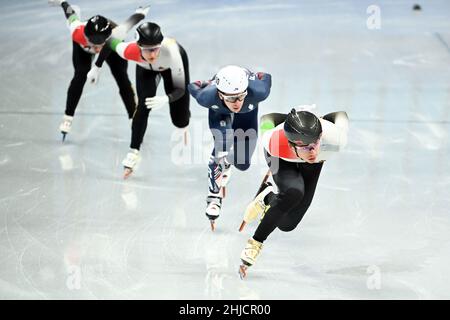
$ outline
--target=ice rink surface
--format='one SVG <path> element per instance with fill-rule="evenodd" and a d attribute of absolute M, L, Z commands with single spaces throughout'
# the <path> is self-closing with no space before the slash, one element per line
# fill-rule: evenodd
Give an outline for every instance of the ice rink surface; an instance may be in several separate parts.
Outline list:
<path fill-rule="evenodd" d="M 72 131 L 63 145 L 58 128 L 64 111 L 66 92 L 73 73 L 70 37 L 61 8 L 48 7 L 46 1 L 19 1 L 0 1 L 0 46 L 0 299 L 398 299 L 448 299 L 450 287 L 450 153 L 449 146 L 450 112 L 450 2 L 443 0 L 422 2 L 422 12 L 412 11 L 413 1 L 377 1 L 381 20 L 380 29 L 368 29 L 372 1 L 152 1 L 149 18 L 161 25 L 164 35 L 174 37 L 185 47 L 190 60 L 191 80 L 208 79 L 223 65 L 236 64 L 273 74 L 272 94 L 260 106 L 260 115 L 271 111 L 286 112 L 294 105 L 315 103 L 319 114 L 345 109 L 351 119 L 348 147 L 324 165 L 312 206 L 297 229 L 287 234 L 277 230 L 268 239 L 258 261 L 244 282 L 237 275 L 240 253 L 257 224 L 249 225 L 242 234 L 237 231 L 246 205 L 253 196 L 267 167 L 257 151 L 251 168 L 245 172 L 234 170 L 216 233 L 212 233 L 204 213 L 207 184 L 207 157 L 211 149 L 206 110 L 191 99 L 191 146 L 181 149 L 166 107 L 151 114 L 143 146 L 141 166 L 129 180 L 122 180 L 121 162 L 128 150 L 131 130 L 111 72 L 105 67 L 97 87 L 87 83 L 75 117 Z M 118 22 L 125 20 L 143 1 L 72 1 L 80 7 L 83 20 L 100 13 Z M 134 84 L 135 64 L 129 62 L 129 74 Z"/>

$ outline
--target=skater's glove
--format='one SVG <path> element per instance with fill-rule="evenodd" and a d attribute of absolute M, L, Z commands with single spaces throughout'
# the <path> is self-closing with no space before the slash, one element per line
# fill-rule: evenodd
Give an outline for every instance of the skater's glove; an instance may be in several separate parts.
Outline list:
<path fill-rule="evenodd" d="M 48 0 L 48 4 L 51 6 L 61 6 L 61 4 L 66 0 Z"/>
<path fill-rule="evenodd" d="M 211 84 L 211 80 L 206 81 L 202 81 L 198 80 L 199 81 L 195 81 L 194 84 L 198 86 L 199 88 L 203 88 Z"/>
<path fill-rule="evenodd" d="M 155 110 L 159 109 L 169 102 L 169 97 L 166 95 L 162 96 L 157 96 L 149 98 L 146 98 L 145 103 L 148 109 Z"/>
<path fill-rule="evenodd" d="M 262 80 L 265 74 L 262 72 L 257 72 L 256 75 L 259 80 Z"/>
<path fill-rule="evenodd" d="M 147 6 L 143 8 L 142 7 L 138 7 L 135 12 L 136 13 L 141 14 L 145 16 L 147 15 L 150 8 L 150 6 Z"/>
<path fill-rule="evenodd" d="M 100 72 L 100 68 L 94 65 L 88 73 L 87 76 L 87 80 L 88 82 L 93 84 L 97 84 L 99 77 Z"/>

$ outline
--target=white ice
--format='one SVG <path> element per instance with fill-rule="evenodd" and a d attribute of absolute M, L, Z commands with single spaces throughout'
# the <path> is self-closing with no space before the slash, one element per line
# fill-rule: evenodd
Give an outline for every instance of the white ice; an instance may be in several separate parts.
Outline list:
<path fill-rule="evenodd" d="M 211 232 L 204 212 L 207 187 L 207 159 L 211 146 L 206 110 L 191 100 L 191 147 L 183 150 L 172 136 L 174 129 L 166 107 L 151 115 L 142 150 L 141 166 L 129 180 L 123 181 L 120 163 L 128 150 L 131 130 L 114 81 L 106 65 L 97 86 L 86 85 L 67 141 L 62 145 L 58 127 L 63 115 L 67 89 L 72 76 L 71 43 L 61 8 L 48 7 L 45 1 L 16 1 L 2 1 L 0 15 L 0 182 L 0 299 L 80 299 L 412 299 L 449 298 L 450 231 L 450 163 L 449 158 L 450 96 L 450 4 L 446 0 L 425 1 L 421 12 L 411 11 L 415 1 L 377 1 L 381 20 L 380 29 L 369 29 L 366 23 L 372 13 L 366 11 L 373 1 L 167 1 L 151 1 L 150 18 L 161 25 L 164 34 L 175 37 L 188 51 L 192 80 L 209 78 L 223 65 L 236 64 L 273 74 L 272 95 L 260 105 L 260 114 L 273 111 L 286 112 L 294 105 L 315 103 L 320 114 L 345 109 L 351 118 L 348 147 L 325 164 L 312 205 L 298 228 L 289 234 L 276 230 L 267 241 L 260 257 L 244 282 L 237 277 L 240 251 L 257 226 L 252 224 L 241 233 L 237 231 L 245 206 L 254 194 L 267 166 L 257 155 L 247 173 L 234 170 L 215 234 Z M 121 22 L 143 1 L 74 1 L 84 19 L 99 13 Z M 134 83 L 135 65 L 129 63 L 129 75 Z"/>

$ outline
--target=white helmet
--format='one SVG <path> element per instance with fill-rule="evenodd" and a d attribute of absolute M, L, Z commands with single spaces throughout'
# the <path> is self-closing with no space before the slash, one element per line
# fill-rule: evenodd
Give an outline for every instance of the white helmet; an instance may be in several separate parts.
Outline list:
<path fill-rule="evenodd" d="M 218 90 L 222 92 L 227 94 L 231 94 L 242 93 L 247 89 L 248 85 L 248 75 L 245 69 L 233 65 L 229 65 L 219 70 L 215 77 L 215 83 Z"/>

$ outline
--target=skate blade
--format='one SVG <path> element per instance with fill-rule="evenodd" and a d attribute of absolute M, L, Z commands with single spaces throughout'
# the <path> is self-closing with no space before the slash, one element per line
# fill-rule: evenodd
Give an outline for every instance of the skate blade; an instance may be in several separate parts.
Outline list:
<path fill-rule="evenodd" d="M 244 265 L 240 265 L 239 268 L 239 274 L 241 281 L 242 279 L 243 281 L 246 276 L 247 275 L 247 271 L 248 267 Z"/>
<path fill-rule="evenodd" d="M 225 199 L 226 195 L 226 187 L 221 187 L 221 190 L 220 188 L 222 199 Z"/>
<path fill-rule="evenodd" d="M 211 230 L 213 233 L 215 230 L 215 220 L 210 220 Z"/>
<path fill-rule="evenodd" d="M 66 132 L 61 132 L 62 134 L 62 142 L 64 142 L 67 134 Z"/>
<path fill-rule="evenodd" d="M 123 178 L 126 179 L 132 174 L 133 170 L 130 168 L 126 168 L 126 166 L 124 170 L 124 174 Z"/>
<path fill-rule="evenodd" d="M 187 132 L 184 132 L 184 137 L 183 138 L 184 142 L 184 146 L 187 147 L 188 145 L 188 141 Z"/>
<path fill-rule="evenodd" d="M 239 232 L 241 232 L 244 228 L 246 224 L 247 223 L 243 220 L 239 228 Z"/>

